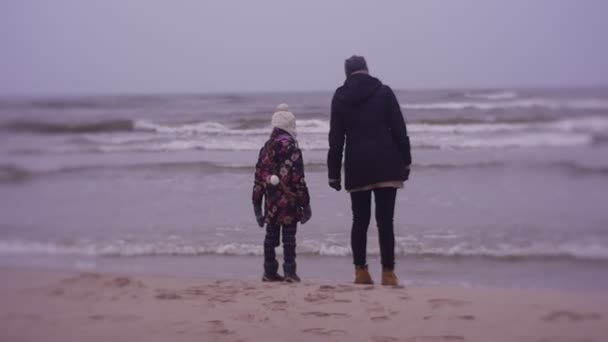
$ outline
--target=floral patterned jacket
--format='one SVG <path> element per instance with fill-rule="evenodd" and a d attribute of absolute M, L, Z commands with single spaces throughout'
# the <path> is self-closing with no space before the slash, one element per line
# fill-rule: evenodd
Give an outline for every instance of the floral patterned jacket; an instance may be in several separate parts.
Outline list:
<path fill-rule="evenodd" d="M 269 139 L 260 150 L 255 172 L 252 200 L 254 206 L 261 206 L 264 198 L 264 214 L 266 223 L 275 225 L 282 224 L 294 224 L 300 221 L 303 208 L 309 205 L 310 201 L 308 189 L 305 181 L 303 157 L 295 139 L 287 132 L 278 128 L 274 128 Z M 270 180 L 271 175 L 277 175 L 280 181 L 278 185 L 271 185 Z"/>

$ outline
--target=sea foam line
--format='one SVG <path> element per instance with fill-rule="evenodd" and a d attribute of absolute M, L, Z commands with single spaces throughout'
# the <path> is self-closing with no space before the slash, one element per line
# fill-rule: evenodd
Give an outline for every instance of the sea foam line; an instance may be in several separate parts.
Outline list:
<path fill-rule="evenodd" d="M 263 256 L 263 248 L 262 244 L 244 243 L 186 243 L 182 241 L 128 242 L 121 240 L 110 242 L 96 242 L 68 244 L 53 242 L 13 240 L 0 240 L 0 255 L 39 255 L 62 256 L 114 257 L 163 256 L 199 256 L 203 255 L 234 256 Z M 486 258 L 510 261 L 532 261 L 542 259 L 603 261 L 608 262 L 608 247 L 598 243 L 590 244 L 567 243 L 556 245 L 539 243 L 524 247 L 514 246 L 503 244 L 493 247 L 473 246 L 463 243 L 457 243 L 449 246 L 439 247 L 425 246 L 420 243 L 414 243 L 397 239 L 395 252 L 398 257 L 473 258 Z M 350 245 L 327 241 L 304 240 L 298 244 L 298 254 L 332 257 L 346 257 L 351 255 Z M 370 248 L 367 254 L 376 256 L 380 253 L 377 248 Z M 278 249 L 278 255 L 282 252 Z"/>
<path fill-rule="evenodd" d="M 413 103 L 402 103 L 401 108 L 408 110 L 463 110 L 467 109 L 486 110 L 506 109 L 527 108 L 543 108 L 551 110 L 567 109 L 574 110 L 604 110 L 608 109 L 608 100 L 602 99 L 576 99 L 566 100 L 531 98 L 521 99 L 494 101 L 469 101 L 459 102 L 455 101 L 443 102 Z"/>

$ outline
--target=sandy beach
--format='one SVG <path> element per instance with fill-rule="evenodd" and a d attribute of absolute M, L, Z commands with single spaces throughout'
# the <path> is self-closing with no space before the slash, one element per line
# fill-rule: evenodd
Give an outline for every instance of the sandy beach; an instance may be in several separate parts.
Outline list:
<path fill-rule="evenodd" d="M 140 275 L 93 273 L 8 268 L 0 268 L 0 341 L 309 341 L 393 341 L 426 342 L 493 341 L 577 342 L 600 342 L 608 340 L 608 296 L 601 294 L 478 288 L 356 286 L 348 283 L 317 283 L 283 284 L 227 279 L 202 279 Z"/>

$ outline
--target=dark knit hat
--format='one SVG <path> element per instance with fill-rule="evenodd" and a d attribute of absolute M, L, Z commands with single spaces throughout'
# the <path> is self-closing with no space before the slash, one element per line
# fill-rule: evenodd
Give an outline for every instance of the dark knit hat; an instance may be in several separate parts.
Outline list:
<path fill-rule="evenodd" d="M 344 65 L 345 69 L 345 72 L 347 77 L 351 75 L 353 73 L 357 71 L 363 70 L 367 71 L 368 69 L 366 61 L 364 57 L 362 56 L 354 55 L 347 59 L 346 60 Z"/>

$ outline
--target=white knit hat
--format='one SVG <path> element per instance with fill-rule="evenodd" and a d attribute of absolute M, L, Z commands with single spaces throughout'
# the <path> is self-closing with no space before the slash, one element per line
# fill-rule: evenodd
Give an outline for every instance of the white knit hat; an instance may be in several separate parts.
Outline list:
<path fill-rule="evenodd" d="M 276 106 L 276 112 L 272 115 L 271 126 L 285 130 L 295 138 L 297 134 L 296 129 L 296 120 L 294 114 L 290 112 L 287 104 L 283 103 Z"/>

